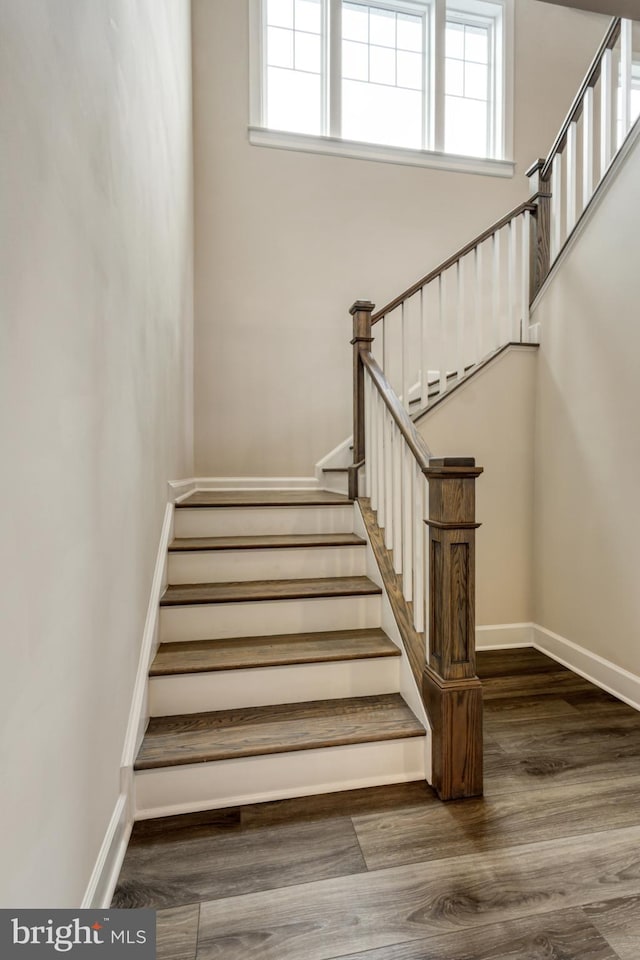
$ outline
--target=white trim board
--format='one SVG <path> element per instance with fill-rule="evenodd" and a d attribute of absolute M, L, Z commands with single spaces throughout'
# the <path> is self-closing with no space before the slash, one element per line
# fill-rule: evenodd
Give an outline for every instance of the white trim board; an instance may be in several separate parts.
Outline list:
<path fill-rule="evenodd" d="M 606 691 L 612 694 L 640 712 L 640 677 L 561 636 L 538 625 L 533 625 L 534 647 Z"/>
<path fill-rule="evenodd" d="M 480 651 L 530 647 L 537 649 L 594 684 L 615 696 L 635 709 L 640 711 L 640 677 L 567 639 L 535 623 L 521 623 L 481 626 L 476 628 L 476 649 Z"/>
<path fill-rule="evenodd" d="M 513 649 L 533 646 L 533 623 L 523 623 L 484 625 L 476 627 L 476 650 L 488 650 Z"/>
<path fill-rule="evenodd" d="M 118 798 L 84 896 L 80 905 L 82 909 L 93 908 L 106 908 L 110 906 L 133 826 L 133 818 L 129 816 L 130 800 L 126 793 L 121 793 Z"/>
<path fill-rule="evenodd" d="M 120 767 L 120 792 L 84 896 L 81 907 L 109 907 L 125 854 L 134 820 L 133 764 L 149 718 L 147 686 L 149 667 L 159 644 L 159 602 L 161 593 L 166 585 L 167 548 L 173 534 L 174 503 L 169 502 L 166 507 L 156 558 L 139 659 Z"/>

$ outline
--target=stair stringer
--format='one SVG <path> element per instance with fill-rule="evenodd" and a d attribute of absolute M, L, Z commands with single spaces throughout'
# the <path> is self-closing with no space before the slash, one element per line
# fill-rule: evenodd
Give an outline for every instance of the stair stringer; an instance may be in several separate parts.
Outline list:
<path fill-rule="evenodd" d="M 402 636 L 391 605 L 385 581 L 375 556 L 367 528 L 362 515 L 360 504 L 357 501 L 354 505 L 354 532 L 366 540 L 366 575 L 382 589 L 381 604 L 381 627 L 401 651 L 400 672 L 400 693 L 407 704 L 424 726 L 427 733 L 424 744 L 426 781 L 432 783 L 432 737 L 431 728 L 419 688 L 412 670 Z"/>

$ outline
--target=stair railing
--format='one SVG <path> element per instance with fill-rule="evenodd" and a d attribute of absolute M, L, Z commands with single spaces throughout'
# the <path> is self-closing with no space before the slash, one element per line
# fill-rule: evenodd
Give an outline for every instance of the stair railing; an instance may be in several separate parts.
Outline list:
<path fill-rule="evenodd" d="M 359 418 L 354 434 L 354 460 L 366 451 L 366 492 L 384 535 L 385 546 L 392 554 L 394 571 L 401 576 L 402 591 L 411 620 L 410 626 L 421 642 L 422 694 L 433 731 L 433 785 L 443 800 L 481 795 L 482 791 L 482 693 L 475 666 L 475 517 L 475 479 L 482 471 L 471 458 L 434 458 L 371 352 L 373 303 L 358 300 L 351 309 L 353 326 L 355 405 Z"/>
<path fill-rule="evenodd" d="M 458 381 L 467 370 L 491 352 L 509 341 L 524 342 L 528 341 L 530 281 L 530 217 L 538 209 L 532 200 L 520 204 L 374 314 L 371 319 L 373 325 L 379 324 L 374 351 L 378 362 L 406 409 L 416 411 L 427 406 L 430 391 L 444 392 L 453 377 Z"/>
<path fill-rule="evenodd" d="M 613 19 L 547 157 L 530 168 L 530 197 L 378 311 L 369 300 L 353 304 L 354 462 L 349 474 L 349 494 L 357 498 L 359 472 L 366 464 L 366 490 L 393 563 L 411 621 L 409 628 L 423 647 L 418 657 L 409 657 L 416 674 L 423 662 L 422 692 L 433 734 L 433 784 L 443 800 L 482 793 L 482 692 L 475 668 L 475 479 L 482 472 L 473 458 L 433 458 L 411 419 L 427 405 L 431 391 L 443 394 L 453 377 L 458 382 L 470 368 L 507 342 L 528 342 L 530 336 L 529 307 L 633 127 L 640 103 L 633 103 L 633 22 L 624 18 Z M 371 329 L 380 324 L 376 338 Z"/>
<path fill-rule="evenodd" d="M 633 79 L 633 20 L 614 17 L 593 59 L 547 157 L 539 160 L 527 171 L 530 181 L 531 200 L 537 204 L 536 233 L 532 245 L 533 259 L 531 299 L 538 293 L 551 268 L 605 176 L 631 129 L 638 113 L 637 103 L 632 103 Z"/>

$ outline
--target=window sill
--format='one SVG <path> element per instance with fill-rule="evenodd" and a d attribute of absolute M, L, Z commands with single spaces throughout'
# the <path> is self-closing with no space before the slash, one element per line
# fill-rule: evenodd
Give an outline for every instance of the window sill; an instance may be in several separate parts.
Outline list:
<path fill-rule="evenodd" d="M 373 144 L 329 137 L 293 133 L 268 129 L 263 127 L 249 126 L 249 142 L 253 145 L 389 163 L 430 168 L 453 172 L 477 174 L 505 178 L 512 178 L 515 172 L 515 165 L 513 161 L 461 156 L 439 152 Z"/>

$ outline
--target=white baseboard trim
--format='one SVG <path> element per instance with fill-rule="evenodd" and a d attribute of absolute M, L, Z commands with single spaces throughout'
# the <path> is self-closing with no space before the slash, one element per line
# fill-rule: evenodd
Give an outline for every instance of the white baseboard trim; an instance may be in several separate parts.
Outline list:
<path fill-rule="evenodd" d="M 159 608 L 160 597 L 167 582 L 167 557 L 168 547 L 173 535 L 174 503 L 167 503 L 157 553 L 135 682 L 121 762 L 121 791 L 130 801 L 129 814 L 133 822 L 133 794 L 132 787 L 133 765 L 144 734 L 149 716 L 148 707 L 148 678 L 149 668 L 159 645 Z"/>
<path fill-rule="evenodd" d="M 476 628 L 476 649 L 480 651 L 530 647 L 535 648 L 636 709 L 640 711 L 640 677 L 567 639 L 535 623 L 518 623 L 512 624 L 483 625 Z"/>
<path fill-rule="evenodd" d="M 476 650 L 495 650 L 528 647 L 533 646 L 533 623 L 506 623 L 508 624 L 484 625 L 476 627 Z"/>
<path fill-rule="evenodd" d="M 111 903 L 133 826 L 133 820 L 129 814 L 130 802 L 126 794 L 121 793 L 118 798 L 85 893 L 80 905 L 82 909 L 95 908 L 108 908 Z"/>
<path fill-rule="evenodd" d="M 315 466 L 315 476 L 318 481 L 322 482 L 324 468 L 344 468 L 349 466 L 353 463 L 352 446 L 352 437 L 350 436 L 343 441 L 321 459 Z"/>
<path fill-rule="evenodd" d="M 640 710 L 640 677 L 591 652 L 569 640 L 538 625 L 533 625 L 533 644 L 535 648 L 546 654 L 637 710 Z"/>
<path fill-rule="evenodd" d="M 168 482 L 168 502 L 179 502 L 186 497 L 196 489 L 196 483 L 194 479 L 185 479 L 181 480 Z"/>

